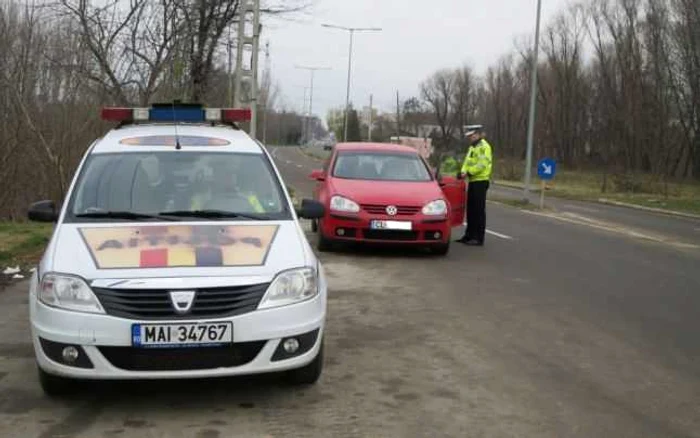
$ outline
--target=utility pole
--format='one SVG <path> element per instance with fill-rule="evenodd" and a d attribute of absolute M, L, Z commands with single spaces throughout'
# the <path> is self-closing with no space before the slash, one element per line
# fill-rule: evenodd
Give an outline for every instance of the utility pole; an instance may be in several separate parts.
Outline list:
<path fill-rule="evenodd" d="M 372 140 L 372 132 L 373 112 L 373 96 L 371 93 L 370 95 L 369 111 L 368 130 L 368 141 L 371 142 Z"/>
<path fill-rule="evenodd" d="M 304 94 L 302 108 L 302 145 L 306 140 L 306 132 L 308 123 L 306 105 L 307 99 L 307 95 L 308 87 L 304 87 Z"/>
<path fill-rule="evenodd" d="M 538 0 L 537 5 L 537 12 L 535 36 L 533 59 L 532 63 L 531 84 L 531 90 L 529 114 L 526 160 L 525 177 L 523 193 L 523 201 L 529 203 L 529 189 L 531 178 L 534 132 L 536 112 L 537 82 L 538 55 L 539 47 L 540 22 L 541 12 L 541 4 L 542 0 Z"/>
<path fill-rule="evenodd" d="M 227 102 L 229 107 L 233 105 L 233 82 L 232 61 L 232 57 L 233 41 L 231 33 L 231 27 L 229 27 L 228 32 L 228 41 L 227 45 L 228 59 L 227 73 L 228 77 L 228 98 Z"/>
<path fill-rule="evenodd" d="M 253 138 L 256 138 L 257 121 L 257 110 L 258 104 L 257 100 L 258 92 L 257 88 L 259 47 L 259 39 L 261 31 L 260 18 L 260 0 L 244 0 L 240 6 L 238 25 L 238 32 L 236 62 L 235 95 L 235 107 L 240 107 L 245 103 L 250 103 L 251 111 L 250 133 Z M 243 61 L 243 54 L 246 49 L 251 50 L 251 65 L 249 69 L 244 68 Z M 245 82 L 249 84 L 249 96 L 244 99 L 242 95 L 243 83 Z M 246 36 L 246 23 L 251 24 L 252 30 L 252 34 Z M 253 16 L 252 23 L 250 23 L 248 18 L 251 12 Z"/>
<path fill-rule="evenodd" d="M 267 88 L 262 115 L 263 116 L 262 125 L 263 138 L 262 143 L 266 145 L 267 143 L 267 136 L 268 106 L 270 98 L 270 90 L 271 86 L 270 75 L 270 58 L 269 47 L 270 43 L 267 40 L 265 47 L 265 68 L 263 76 L 263 82 Z"/>
<path fill-rule="evenodd" d="M 306 125 L 306 129 L 305 136 L 307 142 L 310 136 L 309 134 L 311 122 L 313 115 L 313 97 L 314 79 L 314 75 L 315 71 L 322 70 L 330 70 L 330 68 L 324 67 L 297 66 L 294 68 L 306 70 L 310 71 L 310 90 L 309 105 L 308 120 Z"/>
<path fill-rule="evenodd" d="M 344 127 L 344 136 L 343 141 L 347 142 L 348 123 L 349 105 L 349 100 L 351 77 L 352 55 L 353 40 L 354 32 L 359 31 L 381 31 L 381 28 L 365 28 L 347 27 L 328 24 L 322 24 L 323 27 L 338 29 L 350 32 L 349 33 L 349 44 L 348 67 L 347 77 L 346 100 L 345 104 Z"/>
<path fill-rule="evenodd" d="M 399 92 L 397 89 L 396 96 L 396 118 L 397 134 L 398 140 L 400 143 L 400 135 L 401 137 L 400 130 L 400 107 Z"/>

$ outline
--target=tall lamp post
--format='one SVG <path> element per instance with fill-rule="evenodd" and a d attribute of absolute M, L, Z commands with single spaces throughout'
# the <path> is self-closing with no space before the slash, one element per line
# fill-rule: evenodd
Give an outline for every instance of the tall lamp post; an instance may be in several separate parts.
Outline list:
<path fill-rule="evenodd" d="M 529 202 L 529 192 L 531 177 L 532 163 L 533 147 L 534 129 L 536 113 L 537 79 L 538 56 L 539 46 L 540 23 L 541 13 L 541 6 L 542 0 L 538 0 L 537 5 L 537 12 L 535 38 L 531 77 L 531 90 L 529 114 L 526 160 L 525 177 L 523 195 L 523 202 Z"/>
<path fill-rule="evenodd" d="M 381 31 L 381 28 L 363 27 L 365 28 L 357 27 L 348 27 L 329 24 L 322 24 L 323 27 L 343 30 L 349 32 L 349 48 L 348 63 L 347 82 L 346 99 L 344 121 L 344 136 L 343 141 L 347 143 L 348 123 L 349 101 L 350 87 L 351 71 L 352 59 L 353 37 L 355 32 L 370 31 Z"/>
<path fill-rule="evenodd" d="M 304 136 L 308 142 L 309 138 L 309 128 L 311 120 L 313 116 L 312 109 L 313 111 L 313 95 L 314 79 L 314 75 L 315 71 L 324 70 L 330 70 L 330 68 L 324 67 L 297 66 L 294 68 L 306 70 L 310 71 L 310 86 L 309 109 L 308 120 L 306 126 Z"/>

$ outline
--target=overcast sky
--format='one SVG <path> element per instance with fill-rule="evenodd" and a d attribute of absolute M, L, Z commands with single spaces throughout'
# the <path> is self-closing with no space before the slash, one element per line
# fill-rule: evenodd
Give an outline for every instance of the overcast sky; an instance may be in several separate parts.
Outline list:
<path fill-rule="evenodd" d="M 291 20 L 265 19 L 261 43 L 270 42 L 270 60 L 274 79 L 281 88 L 283 101 L 288 107 L 301 111 L 305 87 L 309 86 L 311 72 L 296 69 L 294 65 L 327 67 L 333 70 L 316 72 L 314 82 L 313 113 L 325 120 L 327 109 L 345 105 L 349 37 L 347 32 L 321 27 L 321 22 L 350 27 L 380 27 L 382 32 L 355 33 L 354 40 L 350 99 L 357 109 L 369 104 L 369 95 L 373 93 L 375 106 L 384 111 L 394 110 L 397 88 L 402 98 L 418 94 L 419 83 L 437 69 L 458 66 L 466 62 L 480 73 L 513 48 L 516 39 L 534 38 L 536 0 L 314 0 L 313 7 L 306 13 Z M 570 0 L 543 0 L 542 18 L 544 25 L 568 4 Z"/>

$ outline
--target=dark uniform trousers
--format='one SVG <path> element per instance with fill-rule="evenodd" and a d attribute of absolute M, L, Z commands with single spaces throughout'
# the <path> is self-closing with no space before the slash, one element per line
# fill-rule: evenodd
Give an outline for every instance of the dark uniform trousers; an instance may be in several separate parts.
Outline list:
<path fill-rule="evenodd" d="M 484 181 L 477 181 L 468 183 L 467 204 L 467 229 L 465 235 L 468 240 L 475 240 L 483 244 L 485 238 L 486 224 L 486 197 L 489 186 L 489 180 Z"/>

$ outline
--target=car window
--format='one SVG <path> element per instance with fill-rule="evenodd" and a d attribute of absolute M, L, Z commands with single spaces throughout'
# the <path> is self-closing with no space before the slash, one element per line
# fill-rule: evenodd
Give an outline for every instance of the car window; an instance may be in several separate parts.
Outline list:
<path fill-rule="evenodd" d="M 73 217 L 80 214 L 113 211 L 125 211 L 143 214 L 156 214 L 168 211 L 195 210 L 220 210 L 242 213 L 259 213 L 274 217 L 287 217 L 287 211 L 278 182 L 262 154 L 195 152 L 151 152 L 145 153 L 98 154 L 88 158 L 78 180 L 69 205 L 69 215 Z"/>
<path fill-rule="evenodd" d="M 417 155 L 405 153 L 375 152 L 352 152 L 346 151 L 338 154 L 332 175 L 339 178 L 367 180 L 408 181 L 430 181 L 432 178 L 424 163 Z"/>

